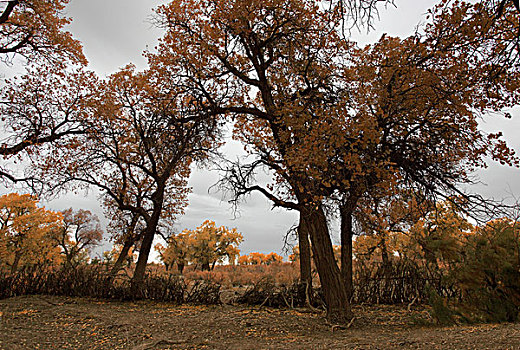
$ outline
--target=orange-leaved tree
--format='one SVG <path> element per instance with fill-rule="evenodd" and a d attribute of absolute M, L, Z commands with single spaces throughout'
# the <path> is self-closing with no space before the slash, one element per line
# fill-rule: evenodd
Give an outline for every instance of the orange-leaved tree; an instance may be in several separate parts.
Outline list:
<path fill-rule="evenodd" d="M 48 63 L 44 63 L 37 65 L 32 65 L 26 68 L 26 73 L 21 76 L 10 79 L 2 88 L 0 92 L 0 98 L 3 102 L 0 106 L 0 113 L 3 136 L 0 142 L 0 155 L 4 158 L 0 167 L 0 179 L 14 182 L 25 180 L 31 185 L 40 185 L 38 188 L 45 184 L 44 176 L 39 176 L 28 171 L 31 161 L 40 161 L 58 148 L 73 147 L 78 141 L 78 136 L 86 132 L 87 126 L 84 122 L 91 109 L 92 105 L 96 100 L 94 95 L 95 87 L 98 82 L 96 75 L 80 67 L 64 67 Z M 26 162 L 26 174 L 20 174 L 19 167 L 13 167 L 12 163 L 17 161 Z"/>
<path fill-rule="evenodd" d="M 259 264 L 269 265 L 275 263 L 279 263 L 283 262 L 283 257 L 273 252 L 266 254 L 261 253 L 257 252 L 253 252 L 247 255 L 240 256 L 238 262 L 241 265 L 261 265 Z"/>
<path fill-rule="evenodd" d="M 38 200 L 33 196 L 26 194 L 22 195 L 15 193 L 0 196 L 0 248 L 1 254 L 0 267 L 9 269 L 12 274 L 21 266 L 55 266 L 62 260 L 59 247 L 56 242 L 63 223 L 61 214 L 37 206 Z"/>
<path fill-rule="evenodd" d="M 486 135 L 477 128 L 477 112 L 498 111 L 516 104 L 518 97 L 518 74 L 514 65 L 517 22 L 510 21 L 511 7 L 502 19 L 495 20 L 486 4 L 449 3 L 445 1 L 432 12 L 432 18 L 422 33 L 403 40 L 384 36 L 378 44 L 359 50 L 339 36 L 336 12 L 324 11 L 316 1 L 223 1 L 173 1 L 159 9 L 160 19 L 167 31 L 151 64 L 161 70 L 179 72 L 189 77 L 193 88 L 203 92 L 208 112 L 235 116 L 235 137 L 246 143 L 246 149 L 257 158 L 250 164 L 237 164 L 229 169 L 226 180 L 236 199 L 253 191 L 259 191 L 278 206 L 300 211 L 300 236 L 309 235 L 316 265 L 323 288 L 329 319 L 342 322 L 351 317 L 345 274 L 351 270 L 351 248 L 342 253 L 342 275 L 335 259 L 323 205 L 325 199 L 339 194 L 345 224 L 342 233 L 342 245 L 351 245 L 353 213 L 359 208 L 361 198 L 375 191 L 390 194 L 402 187 L 418 188 L 431 195 L 457 191 L 457 185 L 468 181 L 471 170 L 484 165 L 483 156 L 489 155 L 504 163 L 514 163 L 512 152 L 497 135 Z M 275 182 L 268 188 L 255 184 L 254 175 L 261 166 L 275 172 Z"/>
<path fill-rule="evenodd" d="M 230 229 L 224 226 L 216 227 L 215 221 L 207 220 L 194 230 L 185 231 L 188 236 L 188 244 L 190 251 L 190 260 L 200 266 L 202 270 L 212 270 L 217 262 L 222 262 L 227 259 L 230 264 L 235 264 L 236 259 L 239 255 L 238 245 L 243 241 L 243 236 L 236 228 Z"/>
<path fill-rule="evenodd" d="M 62 64 L 64 60 L 86 64 L 86 60 L 83 54 L 80 42 L 74 39 L 70 33 L 64 29 L 72 20 L 64 16 L 64 9 L 71 0 L 10 0 L 3 2 L 0 17 L 0 56 L 3 61 L 8 61 L 14 54 L 18 54 L 29 60 L 43 58 L 55 64 Z"/>
<path fill-rule="evenodd" d="M 74 147 L 57 149 L 58 156 L 46 161 L 53 164 L 51 175 L 46 167 L 45 174 L 54 178 L 57 187 L 67 183 L 97 187 L 102 193 L 119 210 L 131 213 L 143 221 L 145 226 L 139 237 L 140 241 L 139 256 L 133 277 L 136 285 L 143 279 L 150 251 L 161 220 L 172 220 L 183 212 L 189 191 L 187 179 L 192 161 L 204 161 L 215 144 L 218 121 L 206 113 L 202 113 L 195 98 L 185 90 L 182 75 L 168 75 L 156 70 L 137 72 L 131 65 L 110 76 L 108 80 L 99 84 L 98 102 L 87 120 L 88 132 L 82 135 L 81 142 Z"/>
<path fill-rule="evenodd" d="M 155 246 L 155 250 L 159 253 L 160 260 L 164 263 L 167 271 L 175 264 L 177 265 L 178 272 L 182 274 L 185 267 L 190 261 L 191 252 L 190 241 L 190 231 L 185 230 L 177 235 L 172 235 L 168 238 L 166 248 L 159 243 Z"/>

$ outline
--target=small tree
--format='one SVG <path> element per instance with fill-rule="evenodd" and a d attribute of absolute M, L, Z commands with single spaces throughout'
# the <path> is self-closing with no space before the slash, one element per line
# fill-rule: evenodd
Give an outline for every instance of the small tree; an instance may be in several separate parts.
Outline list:
<path fill-rule="evenodd" d="M 264 264 L 269 265 L 275 263 L 282 263 L 283 261 L 283 257 L 273 252 L 272 252 L 268 254 L 267 254 L 264 259 L 263 262 Z"/>
<path fill-rule="evenodd" d="M 20 195 L 16 193 L 12 193 L 0 197 L 0 266 L 9 267 L 12 274 L 16 272 L 19 266 L 50 265 L 56 265 L 61 261 L 60 249 L 56 243 L 58 234 L 63 226 L 61 214 L 56 212 L 37 207 L 38 200 L 28 194 Z"/>
<path fill-rule="evenodd" d="M 519 244 L 520 227 L 517 221 L 506 218 L 490 221 L 485 225 L 476 228 L 473 234 L 469 235 L 463 248 L 463 253 L 460 257 L 462 263 L 457 265 L 452 271 L 463 292 L 466 301 L 469 306 L 485 314 L 487 319 L 491 321 L 506 321 L 510 322 L 517 321 L 520 309 L 520 257 L 518 248 Z"/>
<path fill-rule="evenodd" d="M 69 267 L 74 267 L 86 259 L 88 259 L 88 250 L 100 244 L 103 237 L 103 231 L 100 226 L 99 219 L 96 215 L 87 210 L 80 209 L 76 212 L 72 208 L 62 211 L 63 219 L 63 227 L 59 230 L 58 245 L 62 248 L 62 252 L 65 256 L 65 264 Z"/>
<path fill-rule="evenodd" d="M 161 260 L 165 265 L 167 271 L 175 264 L 177 265 L 178 271 L 181 275 L 183 273 L 184 267 L 188 264 L 190 255 L 190 248 L 189 244 L 190 240 L 190 233 L 188 230 L 184 230 L 184 231 L 177 235 L 173 235 L 169 237 L 166 248 L 159 244 L 155 245 L 155 249 L 159 254 Z"/>
<path fill-rule="evenodd" d="M 189 236 L 190 257 L 193 262 L 200 264 L 202 270 L 212 270 L 217 262 L 223 262 L 226 257 L 230 264 L 234 262 L 239 253 L 238 246 L 243 240 L 242 234 L 238 232 L 236 228 L 230 229 L 224 226 L 216 227 L 215 222 L 207 220 L 193 231 L 185 231 Z"/>

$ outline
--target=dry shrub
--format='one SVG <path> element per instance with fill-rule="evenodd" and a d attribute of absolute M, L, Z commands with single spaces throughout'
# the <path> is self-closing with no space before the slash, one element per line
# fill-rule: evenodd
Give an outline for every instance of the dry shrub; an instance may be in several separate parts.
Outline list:
<path fill-rule="evenodd" d="M 197 283 L 186 283 L 183 278 L 179 276 L 160 274 L 155 275 L 147 274 L 140 285 L 132 284 L 131 279 L 120 275 L 114 280 L 102 265 L 90 266 L 81 266 L 76 269 L 43 270 L 39 269 L 24 269 L 12 275 L 0 274 L 0 299 L 23 295 L 43 294 L 48 295 L 58 295 L 76 297 L 87 297 L 111 299 L 126 300 L 145 299 L 175 303 L 220 304 L 219 297 L 220 285 L 207 281 L 201 281 Z"/>

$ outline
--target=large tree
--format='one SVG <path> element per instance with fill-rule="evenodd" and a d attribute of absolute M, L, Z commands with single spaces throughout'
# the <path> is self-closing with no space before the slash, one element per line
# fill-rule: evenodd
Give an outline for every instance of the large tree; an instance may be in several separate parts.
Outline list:
<path fill-rule="evenodd" d="M 139 256 L 134 274 L 136 285 L 143 279 L 149 254 L 160 221 L 166 217 L 174 217 L 182 213 L 188 192 L 187 179 L 192 161 L 204 160 L 212 147 L 217 123 L 215 119 L 200 113 L 196 100 L 186 94 L 181 81 L 174 75 L 163 75 L 156 71 L 135 72 L 134 67 L 130 66 L 113 75 L 99 86 L 98 103 L 87 119 L 88 131 L 74 147 L 57 149 L 50 161 L 53 167 L 45 166 L 43 171 L 57 180 L 56 189 L 67 183 L 97 187 L 118 209 L 132 214 L 133 218 L 144 221 L 145 227 L 139 236 L 140 242 Z"/>
<path fill-rule="evenodd" d="M 323 201 L 333 195 L 340 194 L 345 222 L 344 245 L 351 243 L 352 217 L 362 198 L 374 192 L 385 195 L 405 186 L 421 189 L 430 194 L 458 191 L 456 185 L 468 181 L 472 169 L 484 165 L 483 157 L 489 155 L 502 162 L 512 164 L 512 152 L 497 135 L 486 135 L 478 129 L 476 120 L 480 113 L 501 110 L 516 103 L 518 78 L 515 63 L 515 34 L 507 29 L 511 27 L 512 6 L 506 15 L 497 20 L 489 3 L 475 4 L 442 2 L 432 13 L 433 18 L 422 33 L 403 40 L 383 37 L 378 44 L 360 51 L 338 34 L 338 12 L 325 10 L 314 1 L 174 1 L 159 9 L 160 18 L 167 31 L 152 65 L 181 74 L 205 95 L 208 112 L 234 115 L 236 136 L 257 159 L 253 164 L 232 168 L 228 176 L 237 197 L 258 190 L 276 205 L 300 211 L 300 230 L 309 235 L 327 306 L 329 319 L 343 321 L 351 316 L 345 282 L 335 261 Z M 276 179 L 271 188 L 264 188 L 252 182 L 256 172 L 262 165 L 274 171 Z M 345 249 L 343 263 L 345 271 L 350 269 L 351 250 Z"/>

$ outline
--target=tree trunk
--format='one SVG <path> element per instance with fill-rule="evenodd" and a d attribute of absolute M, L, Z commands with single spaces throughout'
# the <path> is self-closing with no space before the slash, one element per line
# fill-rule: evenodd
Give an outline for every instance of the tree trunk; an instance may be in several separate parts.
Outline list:
<path fill-rule="evenodd" d="M 21 253 L 17 252 L 16 251 L 13 263 L 11 267 L 11 274 L 17 273 L 16 272 L 18 268 L 19 263 L 21 259 Z"/>
<path fill-rule="evenodd" d="M 301 214 L 301 222 L 309 234 L 311 241 L 311 245 L 322 288 L 327 306 L 327 319 L 332 323 L 344 323 L 349 321 L 352 316 L 348 295 L 340 271 L 334 257 L 333 248 L 328 229 L 326 217 L 320 204 L 317 209 L 312 207 L 303 207 Z"/>
<path fill-rule="evenodd" d="M 205 262 L 201 264 L 201 270 L 204 271 L 209 271 L 210 269 L 210 267 L 209 262 Z"/>
<path fill-rule="evenodd" d="M 185 265 L 181 263 L 177 263 L 177 267 L 180 274 L 183 274 L 183 272 Z"/>
<path fill-rule="evenodd" d="M 303 284 L 308 284 L 310 287 L 312 282 L 311 265 L 311 250 L 309 240 L 309 236 L 308 231 L 304 229 L 304 225 L 301 224 L 301 213 L 300 216 L 300 224 L 298 228 L 298 238 L 300 257 L 300 279 Z"/>
<path fill-rule="evenodd" d="M 154 203 L 154 209 L 151 217 L 149 221 L 146 226 L 143 236 L 139 252 L 139 255 L 133 277 L 133 283 L 136 285 L 140 284 L 143 281 L 148 260 L 149 254 L 151 250 L 153 242 L 162 210 L 162 200 L 160 200 L 159 203 Z"/>
<path fill-rule="evenodd" d="M 391 262 L 389 258 L 387 244 L 386 245 L 386 240 L 384 236 L 382 236 L 379 245 L 379 247 L 381 251 L 382 264 L 383 264 L 384 277 L 388 280 L 390 279 L 391 275 Z"/>
<path fill-rule="evenodd" d="M 128 254 L 135 242 L 134 239 L 127 239 L 125 242 L 123 247 L 110 273 L 112 277 L 117 275 L 117 273 L 121 270 L 123 263 L 128 256 Z"/>
<path fill-rule="evenodd" d="M 350 300 L 353 294 L 353 252 L 352 248 L 353 228 L 353 219 L 352 212 L 346 208 L 343 204 L 340 208 L 341 222 L 341 273 L 349 299 Z"/>

